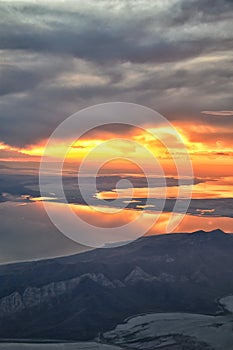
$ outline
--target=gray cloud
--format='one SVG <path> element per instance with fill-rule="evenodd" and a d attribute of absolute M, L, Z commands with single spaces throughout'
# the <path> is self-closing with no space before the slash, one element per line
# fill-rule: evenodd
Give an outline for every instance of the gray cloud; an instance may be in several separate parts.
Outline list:
<path fill-rule="evenodd" d="M 186 1 L 184 0 L 179 3 L 176 3 L 173 8 L 174 11 L 172 23 L 178 25 L 182 25 L 188 22 L 199 22 L 204 21 L 205 23 L 212 22 L 228 20 L 232 20 L 232 0 L 192 0 Z"/>
<path fill-rule="evenodd" d="M 200 110 L 232 110 L 232 93 L 231 76 L 232 58 L 230 52 L 232 45 L 232 27 L 230 17 L 233 9 L 232 1 L 209 0 L 171 1 L 164 6 L 162 1 L 140 3 L 133 1 L 102 1 L 97 3 L 89 0 L 88 3 L 68 1 L 63 4 L 55 2 L 50 6 L 42 2 L 1 2 L 0 7 L 1 14 L 0 33 L 1 66 L 0 71 L 1 82 L 0 89 L 0 117 L 1 123 L 0 140 L 12 145 L 23 146 L 47 138 L 57 125 L 69 115 L 84 107 L 94 104 L 112 101 L 127 101 L 143 104 L 156 109 L 163 113 L 171 119 L 198 119 L 214 125 L 224 125 L 218 118 L 208 118 L 200 114 Z M 233 125 L 228 121 L 229 126 Z"/>
<path fill-rule="evenodd" d="M 224 50 L 231 43 L 231 22 L 227 23 L 233 6 L 230 2 L 214 0 L 214 4 L 208 0 L 203 1 L 195 0 L 190 2 L 175 3 L 162 12 L 157 6 L 145 10 L 148 6 L 148 2 L 145 3 L 145 8 L 139 14 L 134 7 L 123 6 L 121 10 L 110 11 L 106 5 L 102 7 L 102 11 L 92 2 L 91 8 L 84 8 L 78 1 L 79 7 L 75 7 L 72 1 L 67 2 L 73 7 L 73 11 L 65 9 L 59 11 L 58 5 L 53 7 L 44 5 L 16 5 L 11 7 L 3 3 L 0 10 L 5 15 L 0 26 L 0 49 L 24 50 L 64 55 L 70 55 L 96 62 L 127 61 L 142 63 L 147 62 L 172 62 L 196 56 L 202 53 L 211 52 L 218 50 Z M 199 18 L 200 30 L 196 30 L 192 24 L 192 19 L 196 13 L 205 15 L 209 14 L 214 15 L 215 23 L 208 28 L 213 30 L 213 34 L 205 30 L 202 16 Z M 174 28 L 169 22 L 176 12 L 178 21 L 180 17 L 185 18 L 189 23 L 189 28 Z M 225 14 L 224 18 L 219 17 L 219 13 Z M 220 27 L 216 30 L 216 21 Z"/>

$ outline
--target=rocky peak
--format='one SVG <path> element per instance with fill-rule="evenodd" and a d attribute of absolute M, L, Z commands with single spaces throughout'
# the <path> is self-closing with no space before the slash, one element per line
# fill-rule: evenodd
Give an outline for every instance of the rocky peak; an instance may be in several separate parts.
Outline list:
<path fill-rule="evenodd" d="M 134 283 L 142 280 L 147 281 L 151 281 L 149 280 L 153 279 L 153 276 L 152 276 L 147 273 L 140 267 L 136 266 L 125 279 L 124 281 L 127 283 Z"/>

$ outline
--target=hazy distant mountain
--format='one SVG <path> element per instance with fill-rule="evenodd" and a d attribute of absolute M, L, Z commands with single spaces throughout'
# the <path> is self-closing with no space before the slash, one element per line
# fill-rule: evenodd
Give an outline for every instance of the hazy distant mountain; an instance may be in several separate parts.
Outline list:
<path fill-rule="evenodd" d="M 159 312 L 182 312 L 215 314 L 221 311 L 216 300 L 233 293 L 233 235 L 218 230 L 210 232 L 201 231 L 190 234 L 176 234 L 164 235 L 142 238 L 137 241 L 125 246 L 111 249 L 100 249 L 72 256 L 41 261 L 0 266 L 0 338 L 38 338 L 61 339 L 90 339 L 101 333 L 112 329 L 126 318 L 140 313 Z"/>

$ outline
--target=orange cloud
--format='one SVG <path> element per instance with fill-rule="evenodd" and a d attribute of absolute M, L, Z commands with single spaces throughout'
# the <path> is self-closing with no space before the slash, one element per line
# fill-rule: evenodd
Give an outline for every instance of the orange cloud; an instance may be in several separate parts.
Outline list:
<path fill-rule="evenodd" d="M 162 166 L 166 176 L 176 176 L 177 172 L 175 164 L 168 150 L 155 135 L 160 135 L 166 142 L 170 144 L 176 157 L 182 159 L 183 155 L 180 141 L 167 129 L 162 127 L 145 130 L 138 128 L 123 127 L 119 125 L 104 128 L 101 134 L 101 128 L 99 127 L 90 131 L 77 141 L 72 143 L 67 154 L 65 163 L 67 168 L 75 163 L 78 167 L 82 160 L 93 150 L 107 140 L 119 137 L 123 139 L 102 148 L 93 160 L 93 166 L 107 157 L 118 156 L 119 158 L 118 165 L 116 161 L 105 166 L 103 172 L 108 173 L 125 173 L 129 174 L 138 173 L 133 163 L 144 164 L 148 171 L 152 168 L 151 161 L 147 160 L 145 154 L 142 150 L 145 148 L 152 153 Z M 232 148 L 233 144 L 232 133 L 230 129 L 223 126 L 212 126 L 202 123 L 196 124 L 190 122 L 176 122 L 175 126 L 188 150 L 192 160 L 195 176 L 202 177 L 230 176 L 232 173 L 232 157 L 233 153 Z M 43 141 L 38 144 L 28 146 L 24 148 L 17 148 L 0 142 L 0 159 L 5 160 L 18 161 L 22 160 L 26 161 L 31 160 L 39 161 L 44 151 L 45 141 Z M 56 159 L 61 157 L 67 144 L 67 140 L 58 140 L 49 150 L 48 154 Z M 126 157 L 133 159 L 131 164 L 122 161 Z M 138 143 L 141 148 L 134 145 Z M 229 111 L 221 111 L 225 113 Z"/>

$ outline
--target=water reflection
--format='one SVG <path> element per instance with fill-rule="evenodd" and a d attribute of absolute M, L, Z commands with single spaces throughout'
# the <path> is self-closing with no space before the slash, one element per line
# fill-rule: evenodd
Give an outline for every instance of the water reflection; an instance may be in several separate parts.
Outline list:
<path fill-rule="evenodd" d="M 71 208 L 81 219 L 94 226 L 106 228 L 110 228 L 123 226 L 137 219 L 142 211 L 128 208 L 113 213 L 111 207 L 101 207 L 95 206 L 91 207 L 83 205 L 69 204 Z M 181 223 L 177 226 L 173 232 L 192 232 L 198 230 L 213 230 L 218 228 L 226 232 L 232 232 L 233 219 L 228 217 L 202 216 L 203 211 L 201 209 L 197 209 L 195 215 L 186 214 Z M 150 207 L 145 211 L 143 213 L 143 218 L 146 222 L 151 216 L 155 216 L 159 219 L 147 234 L 163 234 L 168 221 L 172 218 L 180 217 L 183 214 L 166 212 L 158 213 L 155 211 L 150 211 Z M 52 202 L 53 210 L 55 210 L 62 215 L 64 208 L 67 204 Z M 204 210 L 208 214 L 212 214 L 214 210 Z M 41 203 L 36 202 L 35 205 L 39 207 Z M 142 227 L 143 231 L 143 223 L 141 223 Z"/>
<path fill-rule="evenodd" d="M 0 204 L 0 218 L 1 222 L 0 233 L 0 263 L 24 260 L 38 259 L 57 256 L 73 254 L 82 251 L 87 250 L 88 248 L 69 240 L 54 227 L 48 218 L 43 206 L 43 203 L 40 201 L 31 203 L 7 202 Z M 109 208 L 103 208 L 100 212 L 97 207 L 91 208 L 87 206 L 70 204 L 72 210 L 84 220 L 88 222 L 92 225 L 106 228 L 106 235 L 112 232 L 108 228 L 124 225 L 135 220 L 138 216 L 141 210 L 128 209 L 124 209 L 120 212 L 113 214 L 109 212 Z M 174 232 L 192 232 L 198 230 L 204 230 L 208 231 L 216 229 L 220 229 L 226 232 L 232 232 L 233 219 L 225 217 L 204 216 L 202 215 L 197 216 L 186 214 L 182 221 Z M 162 213 L 159 217 L 155 225 L 151 228 L 147 234 L 163 234 L 168 221 L 172 215 L 174 219 L 181 214 Z M 151 216 L 157 216 L 157 212 L 148 211 L 143 212 L 143 219 L 141 222 L 141 227 L 136 228 L 143 230 L 147 220 L 151 220 Z M 51 203 L 53 210 L 62 215 L 64 203 Z M 121 237 L 112 237 L 115 242 L 119 241 Z M 129 237 L 133 238 L 134 232 L 129 232 Z"/>

